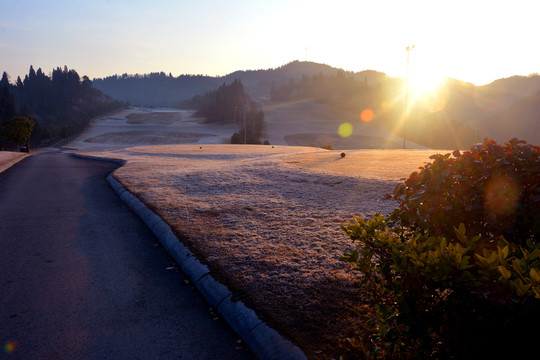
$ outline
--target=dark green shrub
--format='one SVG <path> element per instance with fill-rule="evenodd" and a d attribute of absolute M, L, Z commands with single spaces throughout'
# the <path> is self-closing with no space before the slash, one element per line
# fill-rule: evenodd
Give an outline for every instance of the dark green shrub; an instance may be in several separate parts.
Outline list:
<path fill-rule="evenodd" d="M 493 141 L 487 141 L 483 144 L 473 146 L 470 151 L 462 153 L 456 150 L 453 159 L 450 154 L 432 156 L 433 162 L 421 168 L 419 172 L 412 173 L 405 183 L 396 188 L 393 197 L 399 202 L 399 208 L 394 215 L 402 224 L 416 231 L 427 232 L 434 235 L 453 235 L 453 227 L 464 223 L 469 233 L 493 237 L 503 235 L 510 241 L 526 241 L 530 235 L 540 233 L 540 222 L 535 221 L 540 215 L 540 172 L 539 147 L 526 144 L 526 142 L 513 139 L 503 146 L 498 145 Z"/>
<path fill-rule="evenodd" d="M 340 258 L 352 264 L 362 275 L 366 288 L 374 294 L 380 314 L 373 338 L 376 349 L 392 357 L 409 358 L 472 358 L 506 354 L 514 355 L 525 349 L 532 349 L 534 337 L 530 329 L 540 314 L 540 243 L 540 148 L 514 138 L 503 147 L 490 140 L 466 152 L 432 156 L 433 161 L 414 173 L 389 196 L 397 201 L 399 206 L 390 216 L 377 215 L 370 220 L 358 219 L 341 227 L 357 246 L 353 251 Z"/>

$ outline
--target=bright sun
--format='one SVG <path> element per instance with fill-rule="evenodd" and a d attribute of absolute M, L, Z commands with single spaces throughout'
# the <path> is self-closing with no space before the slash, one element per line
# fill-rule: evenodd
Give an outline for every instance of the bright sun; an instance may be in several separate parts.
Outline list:
<path fill-rule="evenodd" d="M 420 96 L 424 93 L 429 93 L 437 90 L 438 86 L 444 81 L 444 66 L 436 55 L 429 52 L 429 48 L 424 46 L 416 47 L 413 45 L 406 48 L 407 52 L 407 69 L 408 73 L 409 89 L 414 97 Z"/>
<path fill-rule="evenodd" d="M 448 99 L 448 90 L 444 83 L 445 77 L 436 63 L 430 62 L 421 62 L 421 59 L 415 59 L 414 64 L 411 60 L 411 65 L 409 71 L 409 95 L 411 100 L 411 103 L 420 105 L 425 109 L 431 112 L 435 112 L 441 110 L 446 106 Z"/>
<path fill-rule="evenodd" d="M 417 68 L 411 69 L 409 76 L 409 89 L 417 95 L 415 96 L 419 96 L 423 93 L 426 93 L 436 91 L 438 87 L 443 81 L 444 77 L 437 69 L 433 69 L 416 67 Z"/>

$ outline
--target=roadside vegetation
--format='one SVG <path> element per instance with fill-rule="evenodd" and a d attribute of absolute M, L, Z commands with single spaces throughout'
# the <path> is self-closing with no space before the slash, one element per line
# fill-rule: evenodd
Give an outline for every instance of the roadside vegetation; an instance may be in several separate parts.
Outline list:
<path fill-rule="evenodd" d="M 15 116 L 15 117 L 3 121 L 1 125 L 0 131 L 0 141 L 8 143 L 16 143 L 18 148 L 23 144 L 24 144 L 27 144 L 31 137 L 32 131 L 35 126 L 35 121 L 30 120 L 26 117 Z M 24 150 L 29 148 L 24 145 Z"/>
<path fill-rule="evenodd" d="M 540 316 L 540 159 L 540 148 L 512 138 L 505 146 L 489 141 L 473 146 L 469 151 L 431 156 L 432 162 L 412 173 L 404 183 L 397 185 L 391 196 L 399 205 L 388 217 L 379 214 L 369 219 L 358 218 L 341 227 L 357 247 L 340 258 L 358 271 L 362 292 L 369 293 L 375 313 L 371 321 L 372 333 L 368 339 L 357 339 L 371 354 L 385 358 L 447 358 L 468 359 L 509 357 L 514 358 L 534 352 L 536 334 L 532 323 Z"/>

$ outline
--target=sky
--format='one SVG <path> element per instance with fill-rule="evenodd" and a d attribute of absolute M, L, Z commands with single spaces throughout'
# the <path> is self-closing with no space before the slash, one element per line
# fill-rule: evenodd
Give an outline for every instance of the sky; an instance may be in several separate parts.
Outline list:
<path fill-rule="evenodd" d="M 197 74 L 220 76 L 239 70 L 253 70 L 275 68 L 295 60 L 323 63 L 349 71 L 375 70 L 384 72 L 390 76 L 406 76 L 408 68 L 411 78 L 432 79 L 445 76 L 482 85 L 499 78 L 540 72 L 540 49 L 538 45 L 540 9 L 540 1 L 534 0 L 452 0 L 368 0 L 334 0 L 330 1 L 306 0 L 152 0 L 0 0 L 0 71 L 6 71 L 12 82 L 28 73 L 30 65 L 48 75 L 54 68 L 66 66 L 92 79 L 116 74 L 162 72 L 176 76 L 183 74 Z M 414 49 L 407 53 L 406 48 L 413 45 Z"/>

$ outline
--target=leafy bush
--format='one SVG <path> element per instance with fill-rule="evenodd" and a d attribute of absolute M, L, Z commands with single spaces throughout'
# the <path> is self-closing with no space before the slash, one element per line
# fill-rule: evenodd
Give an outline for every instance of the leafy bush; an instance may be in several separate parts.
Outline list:
<path fill-rule="evenodd" d="M 0 129 L 1 139 L 9 142 L 10 141 L 18 144 L 27 143 L 29 140 L 33 129 L 35 125 L 35 122 L 25 117 L 16 116 L 11 119 L 4 121 Z"/>
<path fill-rule="evenodd" d="M 412 173 L 405 183 L 398 186 L 393 195 L 401 207 L 394 215 L 403 225 L 415 230 L 437 235 L 448 235 L 453 233 L 453 227 L 464 223 L 469 233 L 492 237 L 503 235 L 510 241 L 525 241 L 530 234 L 539 233 L 540 223 L 536 221 L 540 215 L 540 174 L 539 147 L 526 144 L 526 142 L 513 139 L 504 146 L 497 145 L 494 141 L 487 141 L 483 144 L 473 146 L 470 151 L 461 153 L 457 150 L 453 152 L 454 158 L 449 154 L 432 156 L 433 162 Z"/>
<path fill-rule="evenodd" d="M 398 208 L 389 216 L 377 215 L 370 220 L 358 219 L 341 227 L 357 246 L 341 258 L 361 273 L 365 285 L 378 299 L 379 316 L 373 338 L 374 351 L 381 351 L 388 355 L 403 358 L 433 357 L 438 358 L 471 358 L 503 353 L 514 354 L 534 344 L 532 326 L 540 313 L 540 181 L 540 148 L 512 138 L 504 147 L 488 140 L 463 153 L 456 151 L 451 154 L 432 156 L 433 161 L 411 174 L 404 184 L 398 184 L 390 197 L 398 201 Z"/>

